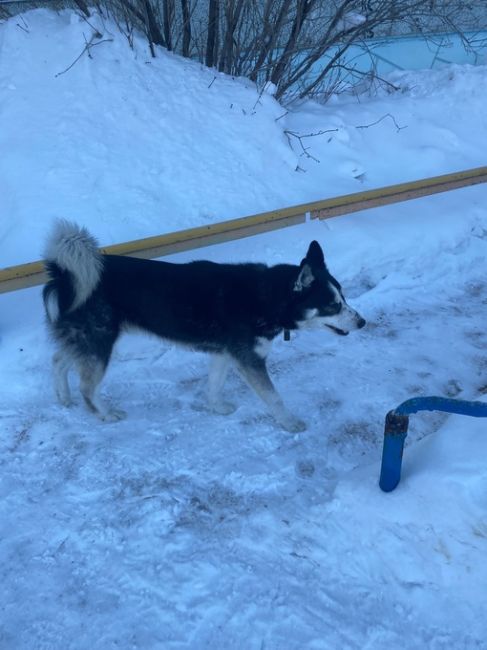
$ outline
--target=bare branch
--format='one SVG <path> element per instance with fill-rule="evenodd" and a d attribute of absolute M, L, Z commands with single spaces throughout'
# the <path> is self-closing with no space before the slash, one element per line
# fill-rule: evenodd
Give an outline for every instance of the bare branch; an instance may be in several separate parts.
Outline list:
<path fill-rule="evenodd" d="M 89 42 L 87 42 L 81 53 L 79 55 L 66 69 L 60 72 L 55 74 L 55 78 L 59 77 L 69 71 L 82 57 L 86 52 L 89 55 L 91 49 L 96 46 L 106 42 L 113 42 L 113 38 L 105 39 L 93 43 L 94 38 L 96 38 L 96 34 L 93 34 Z"/>
<path fill-rule="evenodd" d="M 294 131 L 288 130 L 286 129 L 284 132 L 292 149 L 292 142 L 291 138 L 296 138 L 302 151 L 301 155 L 303 155 L 310 159 L 314 160 L 316 162 L 321 162 L 316 157 L 312 156 L 309 152 L 309 147 L 304 146 L 303 140 L 307 138 L 315 137 L 327 134 L 328 133 L 337 132 L 339 131 L 339 128 L 329 129 L 307 134 L 300 134 Z"/>
<path fill-rule="evenodd" d="M 384 120 L 388 118 L 390 118 L 393 122 L 397 132 L 406 128 L 407 128 L 407 124 L 406 126 L 399 126 L 393 115 L 389 113 L 387 113 L 377 120 L 369 124 L 365 125 L 356 125 L 356 127 L 354 128 L 361 129 L 367 129 L 378 124 Z"/>
<path fill-rule="evenodd" d="M 371 38 L 406 33 L 424 33 L 440 29 L 457 32 L 465 48 L 474 50 L 474 41 L 465 28 L 482 29 L 487 19 L 483 0 L 466 1 L 460 0 L 95 0 L 95 5 L 113 17 L 132 46 L 135 33 L 139 30 L 145 31 L 152 56 L 156 54 L 155 46 L 160 45 L 186 57 L 191 57 L 228 74 L 246 76 L 261 89 L 270 81 L 276 86 L 275 99 L 287 102 L 297 98 L 314 97 L 324 101 L 331 93 L 352 89 L 365 83 L 390 83 L 380 78 L 375 70 L 362 71 L 350 55 L 350 47 L 360 45 L 366 52 Z M 85 18 L 89 15 L 87 0 L 73 0 Z M 0 4 L 15 5 L 23 0 L 0 0 Z M 64 0 L 37 0 L 42 3 L 68 1 Z"/>

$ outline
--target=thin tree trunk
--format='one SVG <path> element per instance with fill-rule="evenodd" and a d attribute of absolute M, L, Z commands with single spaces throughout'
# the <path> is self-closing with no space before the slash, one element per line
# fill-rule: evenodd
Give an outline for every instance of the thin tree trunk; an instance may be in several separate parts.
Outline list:
<path fill-rule="evenodd" d="M 148 34 L 151 44 L 153 44 L 164 46 L 165 45 L 164 38 L 160 30 L 153 10 L 149 0 L 145 0 L 144 5 L 146 16 L 146 23 Z M 151 46 L 151 52 L 154 57 L 155 55 L 152 45 Z"/>
<path fill-rule="evenodd" d="M 84 0 L 74 0 L 75 3 L 85 16 L 88 18 L 91 16 L 90 12 Z"/>
<path fill-rule="evenodd" d="M 191 21 L 190 10 L 188 0 L 181 0 L 181 5 L 183 24 L 182 28 L 183 28 L 182 54 L 185 58 L 190 56 L 191 34 Z"/>
<path fill-rule="evenodd" d="M 225 12 L 226 16 L 226 30 L 221 52 L 219 67 L 219 70 L 228 74 L 231 74 L 232 70 L 234 43 L 234 36 L 241 14 L 244 0 L 237 0 L 237 4 L 235 7 L 234 0 L 227 0 L 227 4 Z"/>
<path fill-rule="evenodd" d="M 218 41 L 219 6 L 220 0 L 209 0 L 208 17 L 208 30 L 206 52 L 205 62 L 208 67 L 214 67 L 217 61 Z"/>
<path fill-rule="evenodd" d="M 291 0 L 282 0 L 278 15 L 274 22 L 271 23 L 270 14 L 274 0 L 267 0 L 264 15 L 262 39 L 262 45 L 253 69 L 250 75 L 250 79 L 255 82 L 260 71 L 265 62 L 272 53 L 275 48 L 278 39 L 281 34 L 281 30 L 289 11 Z"/>
<path fill-rule="evenodd" d="M 289 65 L 294 52 L 305 20 L 309 12 L 313 7 L 315 3 L 315 0 L 298 0 L 296 10 L 296 14 L 288 40 L 281 56 L 274 68 L 271 77 L 271 82 L 278 85 L 285 70 Z"/>
<path fill-rule="evenodd" d="M 174 20 L 174 0 L 164 0 L 163 5 L 163 24 L 165 44 L 166 48 L 170 51 L 173 49 L 172 40 L 172 28 Z"/>

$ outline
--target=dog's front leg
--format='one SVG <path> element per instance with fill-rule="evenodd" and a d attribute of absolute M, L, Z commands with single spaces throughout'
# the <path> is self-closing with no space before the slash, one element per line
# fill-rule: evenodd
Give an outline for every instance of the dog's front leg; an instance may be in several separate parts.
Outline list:
<path fill-rule="evenodd" d="M 274 417 L 281 425 L 284 429 L 292 433 L 300 432 L 306 430 L 306 424 L 301 420 L 288 411 L 276 390 L 268 374 L 265 359 L 261 358 L 256 353 L 237 360 L 238 367 L 243 376 L 248 383 L 266 404 Z"/>

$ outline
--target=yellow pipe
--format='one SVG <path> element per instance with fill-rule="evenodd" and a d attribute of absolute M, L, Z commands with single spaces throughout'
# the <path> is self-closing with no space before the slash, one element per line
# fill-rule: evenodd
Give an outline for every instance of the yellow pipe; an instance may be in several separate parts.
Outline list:
<path fill-rule="evenodd" d="M 370 190 L 303 204 L 250 216 L 123 243 L 101 248 L 102 253 L 148 258 L 152 258 L 241 238 L 290 226 L 305 222 L 308 212 L 312 218 L 325 219 L 358 211 L 422 197 L 480 183 L 487 182 L 487 166 L 464 171 Z M 0 293 L 11 291 L 38 285 L 46 281 L 43 263 L 38 261 L 10 267 L 0 270 Z"/>
<path fill-rule="evenodd" d="M 463 171 L 389 186 L 376 189 L 342 196 L 318 202 L 322 204 L 310 210 L 312 218 L 325 219 L 358 211 L 418 198 L 477 184 L 487 182 L 487 168 L 486 166 Z"/>

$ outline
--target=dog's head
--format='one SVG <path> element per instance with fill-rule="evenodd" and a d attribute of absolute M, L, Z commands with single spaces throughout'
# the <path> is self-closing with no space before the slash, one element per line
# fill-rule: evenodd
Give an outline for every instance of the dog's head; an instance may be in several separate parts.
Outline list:
<path fill-rule="evenodd" d="M 326 327 L 338 335 L 347 335 L 350 331 L 362 328 L 367 323 L 358 313 L 347 304 L 338 281 L 331 275 L 326 266 L 323 252 L 318 242 L 314 241 L 310 245 L 306 256 L 302 261 L 294 283 L 293 290 L 299 309 L 298 328 L 314 329 Z"/>

